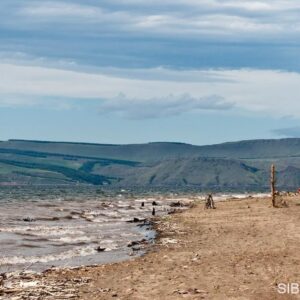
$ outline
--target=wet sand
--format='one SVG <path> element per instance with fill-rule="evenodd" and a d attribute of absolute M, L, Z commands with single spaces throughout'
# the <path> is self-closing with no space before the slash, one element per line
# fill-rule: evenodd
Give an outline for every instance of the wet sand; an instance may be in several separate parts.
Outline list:
<path fill-rule="evenodd" d="M 36 286 L 27 288 L 27 295 L 32 295 L 32 299 L 63 299 L 125 299 L 132 300 L 153 299 L 286 299 L 299 299 L 300 295 L 282 295 L 277 292 L 277 284 L 282 283 L 300 283 L 300 196 L 286 198 L 288 208 L 272 208 L 268 198 L 253 198 L 218 202 L 216 210 L 203 210 L 203 203 L 199 203 L 192 209 L 157 220 L 157 228 L 159 235 L 157 242 L 145 256 L 133 258 L 128 261 L 94 267 L 84 267 L 71 270 L 53 270 L 36 277 L 32 277 L 28 282 L 37 281 Z M 7 299 L 23 299 L 14 297 L 24 294 L 24 288 L 23 291 L 12 292 Z M 50 289 L 48 294 L 43 293 L 42 284 Z"/>

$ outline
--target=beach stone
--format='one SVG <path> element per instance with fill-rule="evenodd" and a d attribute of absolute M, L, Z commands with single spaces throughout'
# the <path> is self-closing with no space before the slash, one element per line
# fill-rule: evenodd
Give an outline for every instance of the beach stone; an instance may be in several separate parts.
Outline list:
<path fill-rule="evenodd" d="M 178 242 L 178 240 L 174 239 L 167 238 L 163 238 L 162 237 L 161 242 L 163 245 L 172 244 L 177 244 Z"/>
<path fill-rule="evenodd" d="M 132 247 L 132 250 L 135 251 L 140 251 L 141 249 L 141 247 L 137 246 Z"/>
<path fill-rule="evenodd" d="M 133 223 L 144 222 L 146 221 L 146 219 L 142 219 L 135 217 L 131 220 L 126 221 L 129 223 Z"/>
<path fill-rule="evenodd" d="M 184 205 L 179 201 L 175 202 L 171 202 L 170 204 L 170 207 L 181 207 Z"/>
<path fill-rule="evenodd" d="M 107 293 L 111 291 L 111 289 L 109 288 L 101 288 L 97 290 L 102 293 Z"/>
<path fill-rule="evenodd" d="M 23 218 L 23 221 L 26 222 L 34 222 L 35 220 L 35 219 L 30 217 L 27 217 Z"/>
<path fill-rule="evenodd" d="M 106 248 L 99 246 L 95 249 L 97 252 L 103 252 L 107 249 Z"/>
<path fill-rule="evenodd" d="M 147 242 L 147 240 L 145 239 L 143 239 L 139 241 L 132 241 L 126 246 L 131 247 L 142 244 L 146 244 Z"/>

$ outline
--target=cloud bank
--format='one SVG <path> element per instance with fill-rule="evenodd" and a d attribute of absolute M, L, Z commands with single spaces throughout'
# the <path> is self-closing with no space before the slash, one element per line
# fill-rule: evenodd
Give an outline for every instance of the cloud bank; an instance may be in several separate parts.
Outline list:
<path fill-rule="evenodd" d="M 288 115 L 300 117 L 300 106 L 298 96 L 298 89 L 300 82 L 299 40 L 300 34 L 300 2 L 295 0 L 253 1 L 243 0 L 172 0 L 159 1 L 117 0 L 88 0 L 36 1 L 2 0 L 0 6 L 0 67 L 1 71 L 0 90 L 0 105 L 5 106 L 39 105 L 52 97 L 63 102 L 62 107 L 69 107 L 69 103 L 75 99 L 99 102 L 99 111 L 106 114 L 111 113 L 127 117 L 152 118 L 162 116 L 170 116 L 202 110 L 226 111 L 237 110 L 273 115 L 280 117 Z"/>
<path fill-rule="evenodd" d="M 0 56 L 7 52 L 11 55 L 19 53 L 43 59 L 62 60 L 71 60 L 85 66 L 113 66 L 119 68 L 151 68 L 161 66 L 168 68 L 239 68 L 243 67 L 300 71 L 300 63 L 298 58 L 299 48 L 298 42 L 300 35 L 299 2 L 295 0 L 254 1 L 210 0 L 195 1 L 191 0 L 157 1 L 85 0 L 38 1 L 2 0 L 0 4 Z"/>
<path fill-rule="evenodd" d="M 198 98 L 191 97 L 189 94 L 185 94 L 177 96 L 173 95 L 169 95 L 165 97 L 144 99 L 130 98 L 123 94 L 117 95 L 117 97 L 103 101 L 103 102 L 98 111 L 103 114 L 112 113 L 131 119 L 152 119 L 164 117 L 176 116 L 191 112 L 198 112 L 202 110 L 208 110 L 217 111 L 228 110 L 234 107 L 234 103 L 226 102 L 224 98 L 214 95 Z"/>
<path fill-rule="evenodd" d="M 300 118 L 300 105 L 299 96 L 300 74 L 296 73 L 270 70 L 253 70 L 249 69 L 233 70 L 175 70 L 160 68 L 148 70 L 128 70 L 128 75 L 125 70 L 106 70 L 94 72 L 84 72 L 77 70 L 57 69 L 44 66 L 33 66 L 8 63 L 1 63 L 0 68 L 3 75 L 0 82 L 0 105 L 10 106 L 21 105 L 25 106 L 34 102 L 48 100 L 52 97 L 62 99 L 67 102 L 78 98 L 83 105 L 85 100 L 99 102 L 99 110 L 108 113 L 117 113 L 126 117 L 139 115 L 146 118 L 158 116 L 167 116 L 201 110 L 213 110 L 218 111 L 232 108 L 257 113 L 263 113 L 278 117 L 289 115 Z M 141 113 L 144 108 L 145 113 Z"/>
<path fill-rule="evenodd" d="M 299 138 L 300 136 L 300 126 L 294 126 L 296 127 L 291 127 L 285 128 L 275 129 L 271 131 L 272 133 L 282 137 Z"/>
<path fill-rule="evenodd" d="M 53 136 L 60 134 L 67 118 L 72 125 L 81 115 L 88 125 L 85 131 L 83 122 L 75 125 L 84 138 L 88 132 L 95 137 L 94 128 L 112 127 L 112 131 L 104 129 L 101 134 L 108 134 L 111 141 L 113 128 L 117 131 L 118 140 L 135 131 L 141 131 L 142 140 L 147 139 L 145 124 L 151 123 L 155 135 L 165 124 L 170 125 L 163 138 L 186 139 L 186 131 L 192 132 L 187 124 L 210 127 L 205 139 L 212 141 L 216 135 L 222 140 L 248 136 L 262 138 L 269 134 L 271 128 L 284 128 L 272 134 L 297 135 L 297 121 L 300 117 L 299 87 L 300 83 L 300 17 L 300 2 L 296 0 L 163 0 L 142 1 L 138 0 L 0 0 L 0 99 L 1 121 L 6 127 L 6 132 L 21 132 L 27 120 L 34 121 L 33 115 L 43 120 L 46 131 L 54 125 L 60 129 L 53 129 Z M 54 123 L 52 115 L 62 117 L 61 127 Z M 147 119 L 145 122 L 139 121 L 139 128 L 131 126 L 136 123 L 126 119 Z M 32 137 L 33 127 L 40 128 L 40 121 L 38 126 L 29 126 L 28 133 Z M 197 132 L 194 139 L 203 142 Z M 156 121 L 148 123 L 149 118 Z M 65 111 L 54 112 L 53 109 Z"/>
<path fill-rule="evenodd" d="M 36 22 L 51 24 L 55 26 L 52 22 L 87 25 L 92 24 L 105 24 L 98 27 L 98 32 L 112 32 L 125 31 L 129 33 L 138 32 L 148 33 L 152 35 L 194 35 L 211 35 L 220 36 L 224 35 L 228 38 L 234 36 L 243 39 L 245 33 L 250 35 L 255 34 L 252 38 L 259 36 L 274 35 L 285 37 L 287 33 L 299 36 L 300 22 L 298 16 L 300 6 L 298 2 L 293 0 L 284 1 L 280 0 L 268 1 L 232 1 L 228 0 L 222 1 L 207 0 L 201 1 L 174 1 L 149 1 L 145 2 L 137 1 L 104 1 L 100 3 L 95 1 L 48 1 L 44 2 L 38 1 L 29 1 L 19 6 L 17 10 L 10 13 L 19 17 L 19 23 L 32 24 Z"/>

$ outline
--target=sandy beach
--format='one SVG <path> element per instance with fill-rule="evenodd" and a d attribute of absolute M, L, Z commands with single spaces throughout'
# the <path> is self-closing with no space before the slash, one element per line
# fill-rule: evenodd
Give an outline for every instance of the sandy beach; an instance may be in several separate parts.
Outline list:
<path fill-rule="evenodd" d="M 0 299 L 126 299 L 131 300 L 152 299 L 300 299 L 300 294 L 278 294 L 278 283 L 300 283 L 300 234 L 300 196 L 285 198 L 288 208 L 272 208 L 269 198 L 260 198 L 235 199 L 218 202 L 216 210 L 205 210 L 201 202 L 195 203 L 194 207 L 181 213 L 173 214 L 156 220 L 156 226 L 159 233 L 156 244 L 148 249 L 148 253 L 141 257 L 136 257 L 124 262 L 97 266 L 72 269 L 50 270 L 38 276 L 24 273 L 22 284 L 16 283 L 7 287 L 8 279 L 2 279 L 2 287 L 0 291 Z"/>

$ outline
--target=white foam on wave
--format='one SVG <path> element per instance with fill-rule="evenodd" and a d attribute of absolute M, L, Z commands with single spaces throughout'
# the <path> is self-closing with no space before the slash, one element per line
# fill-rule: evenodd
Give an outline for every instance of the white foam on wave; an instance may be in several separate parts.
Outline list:
<path fill-rule="evenodd" d="M 271 196 L 271 194 L 269 193 L 256 193 L 258 194 L 254 194 L 251 196 L 258 198 L 263 198 Z"/>
<path fill-rule="evenodd" d="M 78 247 L 61 253 L 42 256 L 32 256 L 30 257 L 26 256 L 22 256 L 4 257 L 0 258 L 0 266 L 3 265 L 24 264 L 43 263 L 47 263 L 53 261 L 70 259 L 76 257 L 93 255 L 97 253 L 95 247 L 91 246 L 88 246 L 80 248 Z"/>
<path fill-rule="evenodd" d="M 267 193 L 241 193 L 239 194 L 218 194 L 214 196 L 214 199 L 217 200 L 226 200 L 234 198 L 237 199 L 245 199 L 251 197 L 258 198 L 262 198 L 267 197 L 270 195 Z"/>
<path fill-rule="evenodd" d="M 69 235 L 83 235 L 85 231 L 81 231 L 87 226 L 66 227 L 56 226 L 25 226 L 20 227 L 4 227 L 0 228 L 0 232 L 6 232 L 26 235 L 27 234 L 39 236 L 48 236 Z"/>
<path fill-rule="evenodd" d="M 92 259 L 88 256 L 99 255 L 96 247 L 105 248 L 105 251 L 110 251 L 116 249 L 123 249 L 128 251 L 127 245 L 130 240 L 138 240 L 145 235 L 137 229 L 136 224 L 129 224 L 125 221 L 131 221 L 135 218 L 143 219 L 151 215 L 152 207 L 152 200 L 159 201 L 156 197 L 147 199 L 129 200 L 125 199 L 119 202 L 115 201 L 113 203 L 89 202 L 84 203 L 68 202 L 61 203 L 55 202 L 56 207 L 48 207 L 42 208 L 38 206 L 27 207 L 26 215 L 34 214 L 32 218 L 36 222 L 23 222 L 19 207 L 15 206 L 17 212 L 11 211 L 11 223 L 5 222 L 4 226 L 0 226 L 0 245 L 4 238 L 13 240 L 13 244 L 4 249 L 0 250 L 0 266 L 5 265 L 14 265 L 29 264 L 37 264 L 51 263 L 56 264 L 57 260 L 59 265 L 68 264 L 70 260 L 84 262 Z M 164 209 L 166 203 L 160 200 L 160 205 L 156 209 L 158 212 Z M 145 202 L 145 206 L 142 210 L 139 202 Z M 57 213 L 58 209 L 62 211 L 66 211 L 68 215 L 65 213 Z M 54 217 L 58 218 L 57 222 L 52 222 Z M 43 216 L 43 220 L 36 218 Z M 78 257 L 87 257 L 88 258 L 82 259 Z"/>
<path fill-rule="evenodd" d="M 79 236 L 75 235 L 77 236 L 70 236 L 62 237 L 58 238 L 50 239 L 51 241 L 63 243 L 68 244 L 70 244 L 82 242 L 91 242 L 93 239 L 91 237 L 83 236 Z"/>

